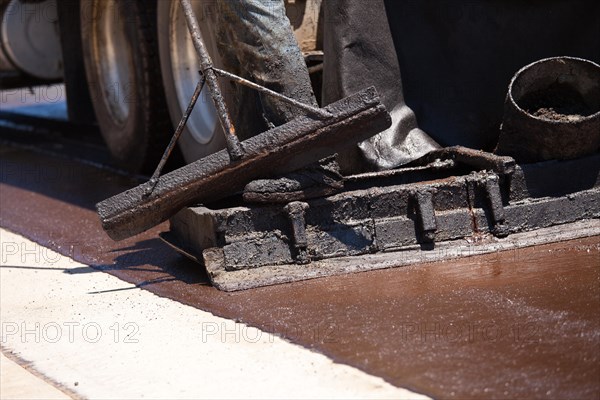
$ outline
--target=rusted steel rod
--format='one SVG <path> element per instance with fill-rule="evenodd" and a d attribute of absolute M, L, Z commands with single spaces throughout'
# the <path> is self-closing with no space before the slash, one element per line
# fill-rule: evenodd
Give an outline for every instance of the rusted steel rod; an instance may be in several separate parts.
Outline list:
<path fill-rule="evenodd" d="M 461 163 L 482 169 L 490 170 L 500 174 L 511 174 L 514 172 L 516 163 L 512 157 L 505 156 L 501 156 L 461 146 L 452 146 L 430 152 L 419 160 L 427 162 L 431 162 L 437 159 L 451 159 Z"/>
<path fill-rule="evenodd" d="M 333 115 L 327 111 L 320 108 L 305 104 L 262 86 L 236 75 L 220 69 L 214 68 L 217 75 L 224 77 L 232 81 L 243 85 L 292 105 L 315 116 L 324 119 L 329 118 Z"/>
<path fill-rule="evenodd" d="M 204 76 L 201 76 L 186 110 L 183 115 L 176 129 L 174 134 L 149 182 L 150 184 L 147 195 L 151 194 L 157 184 L 163 169 L 186 125 L 188 120 L 203 89 L 205 81 Z"/>
<path fill-rule="evenodd" d="M 180 0 L 195 49 L 197 51 L 201 68 L 201 72 L 205 79 L 222 126 L 225 134 L 227 149 L 230 157 L 232 161 L 240 160 L 243 156 L 244 152 L 227 109 L 217 78 L 211 58 L 203 42 L 200 30 L 195 13 L 191 5 L 190 0 Z"/>

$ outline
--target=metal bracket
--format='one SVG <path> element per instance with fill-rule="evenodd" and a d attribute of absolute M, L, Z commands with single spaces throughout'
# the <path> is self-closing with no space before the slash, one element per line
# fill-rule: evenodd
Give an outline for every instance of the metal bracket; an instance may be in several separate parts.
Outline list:
<path fill-rule="evenodd" d="M 506 216 L 501 195 L 498 175 L 494 174 L 489 174 L 481 183 L 486 193 L 489 204 L 491 216 L 495 227 L 492 229 L 492 233 L 497 237 L 501 238 L 509 235 L 509 230 L 505 222 Z"/>
<path fill-rule="evenodd" d="M 422 238 L 425 243 L 434 243 L 437 230 L 437 224 L 433 201 L 433 190 L 416 190 L 411 194 L 416 204 L 416 208 L 419 224 L 422 231 Z"/>
<path fill-rule="evenodd" d="M 295 251 L 296 249 L 295 258 L 296 262 L 300 264 L 307 264 L 310 262 L 310 258 L 308 254 L 308 239 L 306 233 L 305 211 L 310 207 L 306 202 L 291 202 L 285 206 L 284 210 L 285 210 L 291 222 Z"/>

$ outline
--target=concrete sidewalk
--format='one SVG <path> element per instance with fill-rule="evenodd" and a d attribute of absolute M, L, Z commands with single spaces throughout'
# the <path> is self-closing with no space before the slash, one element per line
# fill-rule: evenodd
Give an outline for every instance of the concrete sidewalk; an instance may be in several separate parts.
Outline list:
<path fill-rule="evenodd" d="M 2 398 L 69 398 L 51 385 L 63 385 L 65 392 L 86 398 L 392 398 L 420 399 L 424 396 L 392 386 L 381 379 L 351 367 L 337 363 L 326 357 L 285 341 L 276 335 L 237 323 L 156 295 L 63 256 L 13 233 L 0 229 L 1 254 L 0 291 L 3 352 L 10 352 L 31 363 L 31 367 L 54 383 L 50 385 L 9 360 L 2 359 Z"/>
<path fill-rule="evenodd" d="M 31 372 L 25 367 L 10 359 L 2 353 L 0 356 L 0 399 L 55 400 L 70 399 L 71 397 L 57 388 L 52 384 L 48 383 L 45 379 Z"/>

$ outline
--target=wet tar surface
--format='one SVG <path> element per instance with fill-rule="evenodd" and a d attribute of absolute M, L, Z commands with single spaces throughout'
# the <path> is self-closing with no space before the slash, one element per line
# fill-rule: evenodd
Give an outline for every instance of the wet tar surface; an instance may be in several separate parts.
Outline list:
<path fill-rule="evenodd" d="M 232 293 L 221 292 L 211 286 L 200 267 L 175 253 L 157 238 L 158 232 L 168 230 L 167 223 L 126 241 L 115 243 L 104 234 L 94 208 L 95 203 L 139 183 L 117 174 L 65 158 L 1 145 L 0 150 L 0 226 L 23 235 L 41 244 L 155 293 L 224 317 L 237 320 L 283 336 L 292 341 L 383 378 L 391 383 L 439 398 L 598 398 L 600 394 L 600 238 L 596 237 L 447 262 L 327 278 Z"/>

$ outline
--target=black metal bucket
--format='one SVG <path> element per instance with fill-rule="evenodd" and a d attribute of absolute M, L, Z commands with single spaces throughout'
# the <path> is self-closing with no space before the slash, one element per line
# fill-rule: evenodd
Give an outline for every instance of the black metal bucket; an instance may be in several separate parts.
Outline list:
<path fill-rule="evenodd" d="M 553 159 L 572 159 L 597 152 L 600 148 L 600 66 L 593 62 L 579 58 L 565 57 L 542 59 L 519 70 L 511 81 L 505 104 L 504 117 L 496 153 L 513 157 L 520 163 L 527 163 Z"/>

